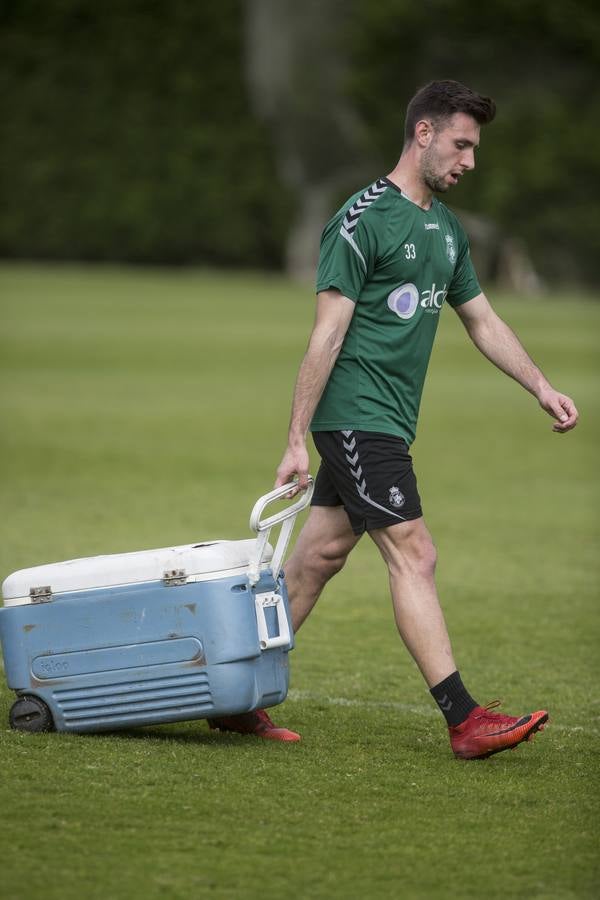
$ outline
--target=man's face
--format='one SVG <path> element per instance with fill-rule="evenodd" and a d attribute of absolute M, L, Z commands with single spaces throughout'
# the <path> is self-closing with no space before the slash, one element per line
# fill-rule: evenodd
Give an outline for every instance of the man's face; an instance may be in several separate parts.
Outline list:
<path fill-rule="evenodd" d="M 475 167 L 474 151 L 479 145 L 480 127 L 472 117 L 463 113 L 456 113 L 448 120 L 440 124 L 437 130 L 432 126 L 430 141 L 424 150 L 421 159 L 421 175 L 426 185 L 434 192 L 444 192 L 457 183 L 465 172 Z"/>

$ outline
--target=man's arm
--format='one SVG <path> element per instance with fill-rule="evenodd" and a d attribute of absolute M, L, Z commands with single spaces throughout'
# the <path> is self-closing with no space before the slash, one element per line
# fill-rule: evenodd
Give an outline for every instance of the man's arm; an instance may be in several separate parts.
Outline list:
<path fill-rule="evenodd" d="M 484 294 L 482 293 L 473 299 L 455 308 L 476 347 L 496 366 L 515 380 L 536 397 L 542 409 L 555 418 L 553 430 L 560 433 L 568 431 L 576 425 L 578 418 L 578 412 L 571 398 L 555 390 L 529 356 L 515 334 L 509 327 L 493 310 Z"/>
<path fill-rule="evenodd" d="M 311 420 L 341 347 L 354 311 L 355 303 L 336 290 L 327 290 L 318 294 L 316 315 L 307 350 L 300 367 L 295 388 L 288 437 L 288 445 L 277 473 L 276 486 L 285 484 L 297 474 L 299 489 L 307 486 L 309 460 L 306 445 L 306 435 Z"/>

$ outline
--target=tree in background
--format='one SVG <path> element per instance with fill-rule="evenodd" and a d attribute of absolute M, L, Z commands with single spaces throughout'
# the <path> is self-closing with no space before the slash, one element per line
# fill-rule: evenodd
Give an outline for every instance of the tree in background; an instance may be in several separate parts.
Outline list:
<path fill-rule="evenodd" d="M 481 164 L 449 198 L 450 204 L 490 217 L 503 232 L 526 243 L 546 284 L 596 282 L 600 279 L 596 261 L 598 249 L 597 227 L 600 211 L 596 186 L 600 181 L 600 93 L 597 82 L 600 69 L 600 13 L 596 0 L 490 0 L 475 7 L 472 0 L 423 0 L 418 5 L 400 0 L 355 0 L 353 18 L 352 80 L 349 91 L 380 155 L 393 160 L 402 141 L 402 111 L 417 87 L 435 78 L 455 78 L 498 100 L 498 117 L 483 135 L 479 158 Z"/>
<path fill-rule="evenodd" d="M 285 256 L 287 273 L 299 279 L 312 279 L 318 251 L 320 231 L 331 215 L 339 193 L 349 184 L 359 185 L 370 180 L 373 172 L 373 143 L 348 94 L 349 64 L 349 37 L 346 33 L 347 14 L 353 3 L 346 0 L 304 0 L 246 0 L 245 38 L 246 54 L 246 76 L 255 113 L 268 127 L 275 151 L 276 167 L 274 174 L 294 194 L 295 202 L 288 225 Z"/>

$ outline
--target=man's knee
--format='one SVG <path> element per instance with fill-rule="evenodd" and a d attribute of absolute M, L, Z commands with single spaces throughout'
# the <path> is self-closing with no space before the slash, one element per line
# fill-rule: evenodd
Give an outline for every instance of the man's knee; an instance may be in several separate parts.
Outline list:
<path fill-rule="evenodd" d="M 286 567 L 286 575 L 289 567 L 293 574 L 303 578 L 308 575 L 323 584 L 343 568 L 349 554 L 359 539 L 352 531 L 346 515 L 342 508 L 313 507 L 310 516 L 301 532 Z"/>
<path fill-rule="evenodd" d="M 370 535 L 378 546 L 387 564 L 391 574 L 405 574 L 409 572 L 427 578 L 432 578 L 435 573 L 437 558 L 437 551 L 430 535 L 422 520 L 421 519 L 384 529 L 379 529 Z"/>
<path fill-rule="evenodd" d="M 428 577 L 434 577 L 437 561 L 437 550 L 429 534 L 415 540 L 415 545 L 411 550 L 414 556 L 415 564 L 421 574 Z"/>
<path fill-rule="evenodd" d="M 320 582 L 325 583 L 342 569 L 346 561 L 351 548 L 346 541 L 339 539 L 331 539 L 313 543 L 310 547 L 305 547 L 300 560 L 296 554 L 295 562 L 303 568 L 305 574 L 309 574 Z"/>

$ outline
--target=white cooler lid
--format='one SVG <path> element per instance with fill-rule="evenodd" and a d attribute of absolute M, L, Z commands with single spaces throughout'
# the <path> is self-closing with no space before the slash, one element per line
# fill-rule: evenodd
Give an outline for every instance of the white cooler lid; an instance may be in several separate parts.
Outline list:
<path fill-rule="evenodd" d="M 52 594 L 158 581 L 170 573 L 183 572 L 187 581 L 200 581 L 237 574 L 247 570 L 251 553 L 257 544 L 254 539 L 235 541 L 216 541 L 150 550 L 77 559 L 38 566 L 13 572 L 2 584 L 2 594 L 5 607 L 33 603 L 31 592 L 48 588 Z M 269 545 L 265 550 L 262 568 L 266 568 L 272 556 L 272 549 Z"/>

